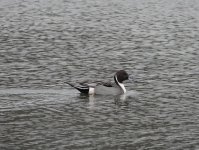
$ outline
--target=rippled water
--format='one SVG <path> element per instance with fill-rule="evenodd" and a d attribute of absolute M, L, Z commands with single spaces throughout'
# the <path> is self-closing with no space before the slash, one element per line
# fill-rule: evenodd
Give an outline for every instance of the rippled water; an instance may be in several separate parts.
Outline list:
<path fill-rule="evenodd" d="M 27 149 L 146 149 L 168 150 L 199 149 L 199 50 L 199 2 L 195 0 L 114 0 L 107 1 L 103 0 L 55 0 L 22 0 L 0 0 L 0 7 L 0 138 L 0 149 L 16 150 Z M 124 100 L 119 97 L 105 96 L 90 97 L 82 95 L 67 85 L 65 81 L 82 78 L 103 78 L 112 79 L 115 71 L 124 69 L 134 76 L 135 83 L 127 83 L 128 94 Z"/>

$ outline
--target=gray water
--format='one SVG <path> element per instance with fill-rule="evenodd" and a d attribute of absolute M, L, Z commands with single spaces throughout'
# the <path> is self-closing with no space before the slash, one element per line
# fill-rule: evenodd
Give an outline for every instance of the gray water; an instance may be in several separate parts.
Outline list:
<path fill-rule="evenodd" d="M 7 0 L 0 0 L 0 150 L 42 149 L 104 149 L 169 150 L 199 149 L 199 29 L 199 1 L 194 0 L 93 0 Z M 67 81 L 86 78 L 99 79 L 104 78 L 112 80 L 114 73 L 122 68 L 134 77 L 135 83 L 125 82 L 128 93 L 125 98 L 109 96 L 98 96 L 90 97 L 83 95 L 66 84 Z"/>

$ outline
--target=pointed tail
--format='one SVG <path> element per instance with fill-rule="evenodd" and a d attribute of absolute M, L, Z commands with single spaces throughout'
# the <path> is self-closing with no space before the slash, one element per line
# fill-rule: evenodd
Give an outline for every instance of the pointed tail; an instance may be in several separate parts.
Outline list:
<path fill-rule="evenodd" d="M 68 84 L 82 93 L 88 94 L 89 92 L 89 87 L 88 86 L 78 85 L 80 84 L 76 85 L 68 82 L 65 82 Z"/>

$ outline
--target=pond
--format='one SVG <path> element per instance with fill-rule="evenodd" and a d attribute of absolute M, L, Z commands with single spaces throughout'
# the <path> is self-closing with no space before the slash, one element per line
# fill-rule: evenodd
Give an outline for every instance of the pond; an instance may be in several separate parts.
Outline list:
<path fill-rule="evenodd" d="M 133 149 L 140 150 L 147 149 L 156 150 L 199 149 L 199 56 L 199 2 L 192 0 L 162 0 L 112 0 L 108 1 L 86 0 L 56 0 L 42 0 L 25 1 L 0 0 L 0 107 L 0 150 L 43 149 Z M 118 96 L 87 96 L 81 94 L 65 83 L 72 80 L 85 79 L 105 79 L 112 80 L 115 72 L 122 69 L 126 70 L 134 79 L 134 83 L 125 82 L 127 93 L 125 99 Z"/>

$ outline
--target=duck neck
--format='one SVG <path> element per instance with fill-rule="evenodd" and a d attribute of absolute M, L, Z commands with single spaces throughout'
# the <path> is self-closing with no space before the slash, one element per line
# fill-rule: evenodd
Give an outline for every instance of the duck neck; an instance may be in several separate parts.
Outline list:
<path fill-rule="evenodd" d="M 116 75 L 115 74 L 114 79 L 116 84 L 122 89 L 123 93 L 126 93 L 126 89 L 124 85 L 124 84 L 119 82 Z"/>

